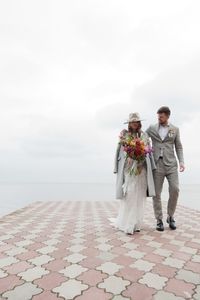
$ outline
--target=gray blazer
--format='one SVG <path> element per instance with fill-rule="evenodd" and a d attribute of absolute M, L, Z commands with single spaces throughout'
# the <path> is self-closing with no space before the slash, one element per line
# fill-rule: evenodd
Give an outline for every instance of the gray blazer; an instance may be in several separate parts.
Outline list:
<path fill-rule="evenodd" d="M 124 181 L 124 169 L 126 158 L 126 154 L 124 150 L 123 152 L 123 146 L 119 143 L 118 142 L 115 154 L 114 163 L 114 168 L 113 173 L 117 174 L 116 181 L 116 199 L 122 199 L 123 197 L 123 188 L 122 188 Z M 147 192 L 147 196 L 151 197 L 156 195 L 155 194 L 155 189 L 152 170 L 156 169 L 156 165 L 155 164 L 153 155 L 150 155 L 146 157 L 147 175 L 147 186 L 148 184 Z M 145 134 L 147 133 L 142 133 Z"/>
<path fill-rule="evenodd" d="M 162 140 L 159 134 L 159 124 L 153 125 L 150 126 L 146 131 L 150 137 L 151 137 L 154 151 L 153 153 L 156 164 L 158 160 L 161 152 L 161 148 L 163 151 L 163 161 L 165 165 L 169 167 L 173 167 L 177 166 L 177 161 L 175 155 L 174 149 L 175 149 L 179 162 L 180 163 L 184 163 L 183 149 L 182 144 L 180 139 L 180 135 L 179 128 L 175 126 L 170 123 L 169 126 L 169 131 L 167 135 L 164 140 Z"/>

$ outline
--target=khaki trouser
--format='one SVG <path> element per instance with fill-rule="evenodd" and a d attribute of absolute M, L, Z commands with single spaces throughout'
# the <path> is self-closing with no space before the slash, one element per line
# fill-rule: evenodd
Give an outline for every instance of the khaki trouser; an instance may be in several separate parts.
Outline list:
<path fill-rule="evenodd" d="M 163 160 L 159 159 L 157 163 L 157 169 L 153 172 L 155 186 L 156 196 L 153 197 L 153 204 L 155 217 L 158 221 L 158 219 L 163 219 L 162 205 L 161 198 L 161 194 L 165 177 L 167 178 L 169 186 L 169 198 L 167 208 L 167 212 L 169 216 L 173 216 L 174 215 L 177 204 L 178 197 L 179 193 L 179 183 L 177 166 L 169 167 L 164 165 Z"/>

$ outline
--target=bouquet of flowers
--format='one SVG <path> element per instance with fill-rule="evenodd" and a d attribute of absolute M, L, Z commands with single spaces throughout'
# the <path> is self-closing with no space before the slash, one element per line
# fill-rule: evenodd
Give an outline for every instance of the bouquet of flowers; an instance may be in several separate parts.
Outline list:
<path fill-rule="evenodd" d="M 146 139 L 137 136 L 135 137 L 129 132 L 127 130 L 123 130 L 120 134 L 119 136 L 120 140 L 119 143 L 123 146 L 123 150 L 126 152 L 126 157 L 137 163 L 133 164 L 130 169 L 130 173 L 132 176 L 133 172 L 136 176 L 137 175 L 141 173 L 141 168 L 140 168 L 143 164 L 147 155 L 153 152 L 153 150 Z"/>

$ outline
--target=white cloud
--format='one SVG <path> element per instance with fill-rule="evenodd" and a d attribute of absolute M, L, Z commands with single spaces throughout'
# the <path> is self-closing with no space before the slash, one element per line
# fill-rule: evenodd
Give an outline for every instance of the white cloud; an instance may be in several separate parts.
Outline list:
<path fill-rule="evenodd" d="M 23 0 L 1 2 L 0 17 L 0 60 L 1 64 L 0 77 L 1 82 L 0 99 L 0 139 L 1 167 L 0 180 L 21 181 L 102 181 L 113 181 L 112 171 L 114 150 L 118 133 L 130 111 L 139 111 L 146 120 L 144 127 L 156 119 L 155 112 L 160 105 L 167 104 L 172 108 L 172 120 L 181 127 L 186 153 L 187 161 L 190 156 L 190 150 L 187 141 L 191 132 L 196 130 L 199 111 L 199 58 L 200 39 L 198 38 L 200 26 L 199 12 L 199 2 L 186 0 L 164 2 L 159 0 L 145 1 L 119 0 L 49 1 L 45 0 L 32 2 Z M 196 151 L 192 157 L 193 170 L 185 174 L 184 180 L 194 181 L 199 164 Z"/>

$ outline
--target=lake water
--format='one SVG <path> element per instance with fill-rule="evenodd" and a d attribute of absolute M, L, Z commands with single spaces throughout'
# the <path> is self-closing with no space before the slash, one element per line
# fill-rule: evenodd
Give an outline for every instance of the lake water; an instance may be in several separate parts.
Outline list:
<path fill-rule="evenodd" d="M 0 184 L 0 216 L 2 216 L 27 205 L 34 201 L 65 201 L 69 200 L 78 201 L 76 200 L 82 201 L 86 200 L 93 201 L 110 201 L 115 200 L 115 184 L 111 183 L 46 183 L 36 184 L 30 183 L 32 184 Z M 200 184 L 186 184 L 180 186 L 180 190 L 179 204 L 200 210 Z M 163 200 L 167 200 L 168 197 L 167 192 L 167 187 L 165 184 L 163 194 Z"/>

